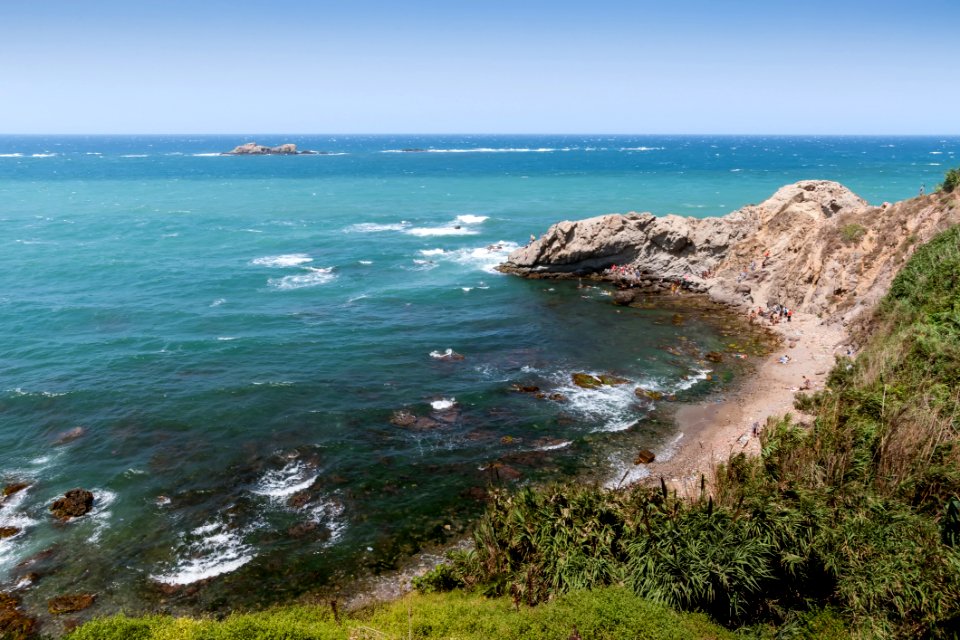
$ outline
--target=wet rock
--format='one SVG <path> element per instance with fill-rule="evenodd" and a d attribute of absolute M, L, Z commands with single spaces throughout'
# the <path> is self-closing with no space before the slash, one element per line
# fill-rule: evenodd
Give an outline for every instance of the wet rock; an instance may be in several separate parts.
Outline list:
<path fill-rule="evenodd" d="M 94 496 L 91 492 L 81 488 L 75 488 L 65 493 L 65 495 L 52 503 L 49 509 L 54 516 L 61 520 L 65 521 L 71 518 L 80 517 L 88 513 L 92 508 L 94 501 Z"/>
<path fill-rule="evenodd" d="M 442 425 L 441 423 L 431 418 L 425 417 L 418 417 L 412 427 L 413 429 L 422 431 L 434 429 Z"/>
<path fill-rule="evenodd" d="M 603 384 L 599 378 L 585 373 L 574 373 L 572 376 L 573 383 L 581 388 L 590 389 L 594 389 L 599 388 Z"/>
<path fill-rule="evenodd" d="M 658 391 L 650 390 L 641 387 L 637 387 L 634 392 L 637 397 L 657 401 L 661 400 L 663 397 L 663 393 Z"/>
<path fill-rule="evenodd" d="M 715 363 L 719 363 L 723 362 L 723 357 L 722 353 L 716 351 L 712 351 L 706 353 L 704 357 L 708 361 Z"/>
<path fill-rule="evenodd" d="M 540 387 L 533 385 L 519 385 L 515 384 L 510 388 L 514 391 L 521 393 L 536 393 L 540 391 Z"/>
<path fill-rule="evenodd" d="M 3 490 L 2 495 L 4 499 L 19 492 L 29 487 L 29 483 L 21 482 L 15 482 L 6 485 Z"/>
<path fill-rule="evenodd" d="M 0 528 L 0 539 L 3 539 L 15 536 L 23 530 L 17 527 L 9 526 L 5 526 Z"/>
<path fill-rule="evenodd" d="M 298 151 L 296 145 L 291 143 L 287 143 L 272 147 L 256 144 L 258 143 L 250 142 L 235 147 L 232 151 L 223 153 L 220 155 L 314 155 L 318 152 L 310 151 Z"/>
<path fill-rule="evenodd" d="M 466 359 L 464 355 L 454 351 L 451 349 L 447 349 L 444 353 L 434 356 L 439 361 L 447 362 L 462 361 Z"/>
<path fill-rule="evenodd" d="M 301 538 L 313 533 L 319 528 L 319 524 L 311 521 L 309 522 L 299 523 L 289 528 L 287 532 L 290 537 L 297 538 Z"/>
<path fill-rule="evenodd" d="M 292 508 L 299 509 L 308 504 L 312 500 L 312 495 L 306 491 L 300 491 L 295 493 L 288 498 L 286 502 L 287 506 Z"/>
<path fill-rule="evenodd" d="M 682 314 L 676 313 L 671 318 L 671 324 L 675 326 L 681 326 L 685 324 L 685 318 Z"/>
<path fill-rule="evenodd" d="M 432 414 L 432 418 L 439 422 L 450 424 L 457 422 L 461 416 L 461 412 L 458 408 L 455 407 L 441 411 L 436 411 Z"/>
<path fill-rule="evenodd" d="M 93 594 L 84 593 L 82 594 L 75 594 L 58 596 L 53 598 L 48 601 L 48 612 L 54 615 L 57 615 L 79 611 L 89 608 L 94 602 L 97 597 Z"/>
<path fill-rule="evenodd" d="M 615 292 L 612 297 L 614 304 L 620 306 L 627 306 L 633 303 L 639 293 L 639 291 L 631 289 L 623 289 Z"/>
<path fill-rule="evenodd" d="M 25 614 L 19 607 L 20 603 L 18 598 L 8 593 L 0 592 L 0 637 L 19 640 L 31 637 L 36 627 L 36 621 Z"/>
<path fill-rule="evenodd" d="M 610 386 L 617 386 L 629 383 L 628 379 L 608 374 L 601 374 L 598 378 L 603 385 Z"/>
<path fill-rule="evenodd" d="M 634 460 L 634 464 L 649 464 L 655 460 L 655 454 L 648 450 L 644 449 L 639 452 Z"/>
<path fill-rule="evenodd" d="M 495 463 L 489 467 L 491 476 L 498 481 L 516 481 L 520 479 L 522 475 L 519 471 L 512 467 L 501 463 Z"/>
<path fill-rule="evenodd" d="M 549 395 L 549 399 L 556 402 L 567 402 L 567 397 L 560 393 L 553 393 Z"/>
<path fill-rule="evenodd" d="M 418 420 L 417 416 L 410 412 L 405 410 L 398 410 L 393 413 L 390 419 L 390 423 L 396 426 L 407 428 L 413 426 Z"/>
<path fill-rule="evenodd" d="M 86 430 L 83 426 L 79 426 L 61 433 L 58 436 L 54 443 L 56 445 L 60 445 L 68 443 L 85 435 Z"/>

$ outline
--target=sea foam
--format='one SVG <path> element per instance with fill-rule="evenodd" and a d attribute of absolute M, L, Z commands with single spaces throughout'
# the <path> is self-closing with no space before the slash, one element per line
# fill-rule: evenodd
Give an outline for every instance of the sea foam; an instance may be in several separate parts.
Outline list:
<path fill-rule="evenodd" d="M 253 548 L 245 542 L 240 531 L 229 529 L 226 523 L 221 521 L 211 521 L 185 534 L 181 534 L 182 544 L 182 552 L 170 571 L 157 575 L 151 575 L 152 579 L 160 583 L 179 586 L 189 584 L 235 571 L 252 560 L 254 556 Z"/>
<path fill-rule="evenodd" d="M 286 254 L 274 256 L 267 256 L 255 259 L 250 262 L 251 265 L 273 267 L 291 267 L 314 261 L 309 255 L 301 253 L 296 254 Z"/>
<path fill-rule="evenodd" d="M 333 272 L 333 267 L 323 268 L 318 268 L 306 267 L 307 272 L 302 274 L 292 275 L 268 280 L 268 284 L 273 288 L 280 290 L 291 290 L 316 286 L 328 283 L 335 279 L 336 275 Z"/>

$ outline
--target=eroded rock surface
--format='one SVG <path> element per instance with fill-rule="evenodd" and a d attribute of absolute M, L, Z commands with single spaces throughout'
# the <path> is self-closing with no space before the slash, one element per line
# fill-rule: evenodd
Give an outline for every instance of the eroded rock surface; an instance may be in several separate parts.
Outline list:
<path fill-rule="evenodd" d="M 291 143 L 283 144 L 273 147 L 261 145 L 253 142 L 249 142 L 235 147 L 232 151 L 226 152 L 220 155 L 313 155 L 319 153 L 314 151 L 298 151 L 296 145 Z"/>
<path fill-rule="evenodd" d="M 960 221 L 960 194 L 933 194 L 875 208 L 841 184 L 829 181 L 803 181 L 782 187 L 762 204 L 746 206 L 723 217 L 698 219 L 671 215 L 657 217 L 649 213 L 614 214 L 555 224 L 541 237 L 512 253 L 499 270 L 531 278 L 603 277 L 638 289 L 667 290 L 680 288 L 705 293 L 715 300 L 746 309 L 778 304 L 830 320 L 850 322 L 880 299 L 898 270 L 916 248 L 941 230 Z M 616 304 L 631 304 L 633 294 L 625 293 L 616 296 Z"/>
<path fill-rule="evenodd" d="M 63 497 L 59 498 L 51 504 L 50 509 L 51 513 L 57 518 L 64 521 L 85 515 L 92 509 L 94 501 L 94 496 L 91 492 L 81 488 L 76 488 L 66 492 Z"/>

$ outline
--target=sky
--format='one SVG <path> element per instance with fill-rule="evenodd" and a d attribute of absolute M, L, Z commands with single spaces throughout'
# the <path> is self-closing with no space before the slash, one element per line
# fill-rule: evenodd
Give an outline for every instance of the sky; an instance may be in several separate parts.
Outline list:
<path fill-rule="evenodd" d="M 960 0 L 813 0 L 511 1 L 245 0 L 0 0 L 0 133 L 535 133 L 960 134 L 960 86 L 956 67 L 960 54 Z"/>

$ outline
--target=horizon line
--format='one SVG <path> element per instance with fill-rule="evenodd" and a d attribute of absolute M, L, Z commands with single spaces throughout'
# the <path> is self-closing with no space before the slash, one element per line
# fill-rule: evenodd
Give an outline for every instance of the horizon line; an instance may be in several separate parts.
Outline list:
<path fill-rule="evenodd" d="M 209 136 L 248 136 L 253 135 L 276 136 L 461 136 L 670 136 L 681 137 L 685 136 L 746 137 L 960 137 L 960 133 L 736 133 L 696 132 L 688 133 L 568 132 L 384 132 L 377 133 L 349 132 L 276 132 L 263 131 L 259 132 L 24 132 L 18 133 L 0 132 L 0 136 L 186 136 L 194 135 Z"/>

